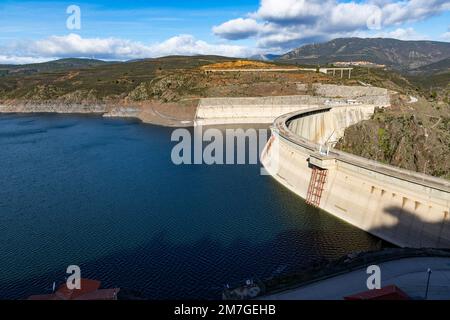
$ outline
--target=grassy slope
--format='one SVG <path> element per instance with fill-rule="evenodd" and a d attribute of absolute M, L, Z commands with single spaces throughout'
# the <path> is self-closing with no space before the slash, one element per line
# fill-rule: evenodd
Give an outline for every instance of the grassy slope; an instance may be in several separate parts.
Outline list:
<path fill-rule="evenodd" d="M 101 102 L 142 101 L 174 102 L 208 96 L 235 96 L 291 94 L 295 93 L 295 82 L 302 81 L 329 81 L 327 77 L 313 73 L 309 74 L 301 73 L 288 74 L 284 73 L 240 74 L 233 73 L 225 74 L 205 74 L 201 67 L 207 65 L 236 60 L 229 58 L 212 56 L 182 57 L 177 56 L 122 63 L 108 63 L 80 68 L 53 69 L 31 74 L 13 73 L 1 78 L 0 85 L 0 101 L 55 102 Z"/>
<path fill-rule="evenodd" d="M 355 79 L 373 85 L 390 89 L 399 93 L 392 96 L 392 108 L 384 110 L 378 110 L 370 120 L 364 121 L 348 128 L 343 139 L 338 143 L 337 148 L 357 155 L 410 170 L 424 173 L 450 180 L 450 107 L 447 96 L 450 79 L 449 74 L 445 72 L 436 74 L 430 73 L 426 75 L 414 76 L 378 69 L 357 68 L 354 73 Z M 439 93 L 435 96 L 430 95 L 430 88 L 431 84 Z M 410 96 L 419 97 L 419 102 L 410 104 Z"/>
<path fill-rule="evenodd" d="M 392 98 L 393 107 L 385 110 L 378 110 L 371 119 L 357 124 L 347 129 L 344 136 L 336 148 L 364 157 L 410 170 L 424 173 L 443 178 L 450 179 L 450 106 L 445 103 L 432 103 L 422 98 L 417 103 L 409 104 L 409 97 L 402 95 L 397 95 Z"/>
<path fill-rule="evenodd" d="M 68 68 L 46 68 L 39 72 L 30 74 L 17 74 L 11 73 L 0 81 L 0 100 L 17 99 L 46 101 L 60 98 L 66 95 L 83 95 L 93 100 L 117 99 L 125 96 L 143 82 L 153 80 L 163 73 L 175 70 L 195 68 L 205 64 L 221 61 L 227 59 L 216 57 L 202 57 L 186 59 L 182 57 L 168 57 L 161 59 L 153 59 L 123 63 L 103 63 L 98 65 Z"/>

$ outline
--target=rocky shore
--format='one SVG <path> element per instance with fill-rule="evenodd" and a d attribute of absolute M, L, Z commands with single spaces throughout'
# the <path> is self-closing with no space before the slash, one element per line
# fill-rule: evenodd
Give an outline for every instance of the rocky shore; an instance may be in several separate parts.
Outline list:
<path fill-rule="evenodd" d="M 104 117 L 119 118 L 135 118 L 140 120 L 145 123 L 171 127 L 178 127 L 189 126 L 193 124 L 193 119 L 195 115 L 195 108 L 191 107 L 170 105 L 162 105 L 157 103 L 153 103 L 130 105 L 119 105 L 95 104 L 72 104 L 50 103 L 13 103 L 0 104 L 0 113 L 47 113 L 70 114 L 97 114 Z"/>

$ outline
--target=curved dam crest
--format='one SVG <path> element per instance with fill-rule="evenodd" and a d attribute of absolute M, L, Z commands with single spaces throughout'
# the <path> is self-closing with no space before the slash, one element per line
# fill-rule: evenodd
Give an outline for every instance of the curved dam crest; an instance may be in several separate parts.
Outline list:
<path fill-rule="evenodd" d="M 445 248 L 450 247 L 450 182 L 445 180 L 397 168 L 333 149 L 328 153 L 320 152 L 320 146 L 328 141 L 331 145 L 340 138 L 346 127 L 370 117 L 374 109 L 369 106 L 342 106 L 331 108 L 323 107 L 296 112 L 282 116 L 276 120 L 272 128 L 273 136 L 278 142 L 277 169 L 273 163 L 274 153 L 269 143 L 263 153 L 262 163 L 275 179 L 293 192 L 320 208 L 359 228 L 399 246 L 420 248 L 424 247 Z M 321 182 L 317 175 L 324 177 Z"/>

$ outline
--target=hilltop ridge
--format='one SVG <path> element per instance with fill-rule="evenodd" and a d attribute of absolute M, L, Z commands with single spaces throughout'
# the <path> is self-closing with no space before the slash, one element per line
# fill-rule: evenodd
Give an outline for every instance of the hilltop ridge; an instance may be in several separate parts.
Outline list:
<path fill-rule="evenodd" d="M 450 43 L 446 42 L 428 41 L 404 41 L 395 39 L 383 38 L 339 38 L 323 43 L 305 45 L 281 56 L 278 60 L 291 63 L 312 64 L 325 64 L 337 62 L 366 61 L 381 65 L 385 65 L 396 70 L 409 70 L 417 68 L 443 60 L 450 57 Z"/>

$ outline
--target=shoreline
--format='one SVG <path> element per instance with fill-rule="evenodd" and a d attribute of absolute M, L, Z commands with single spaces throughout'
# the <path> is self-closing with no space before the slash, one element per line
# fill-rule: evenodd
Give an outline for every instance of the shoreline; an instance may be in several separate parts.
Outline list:
<path fill-rule="evenodd" d="M 93 115 L 105 118 L 128 118 L 138 120 L 145 124 L 149 124 L 164 127 L 192 127 L 194 124 L 194 117 L 189 115 L 189 109 L 186 115 L 186 111 L 180 118 L 173 114 L 173 105 L 169 105 L 168 114 L 163 114 L 165 105 L 151 104 L 131 107 L 125 105 L 111 106 L 96 104 L 89 105 L 79 104 L 61 104 L 54 103 L 50 104 L 18 104 L 14 105 L 0 104 L 0 115 L 5 114 L 35 114 L 33 115 L 46 114 L 77 115 Z M 196 112 L 191 113 L 195 115 Z"/>

